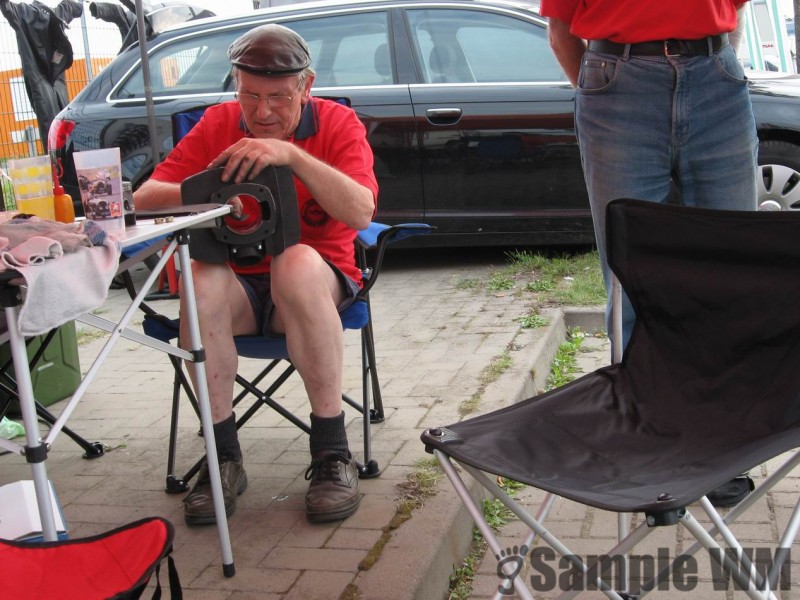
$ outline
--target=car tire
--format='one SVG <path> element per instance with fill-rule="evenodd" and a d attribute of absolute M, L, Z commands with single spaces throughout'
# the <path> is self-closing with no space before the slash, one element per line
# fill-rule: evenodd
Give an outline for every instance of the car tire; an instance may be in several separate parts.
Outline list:
<path fill-rule="evenodd" d="M 783 141 L 769 140 L 760 142 L 759 147 L 757 179 L 758 206 L 760 210 L 800 210 L 800 145 Z"/>

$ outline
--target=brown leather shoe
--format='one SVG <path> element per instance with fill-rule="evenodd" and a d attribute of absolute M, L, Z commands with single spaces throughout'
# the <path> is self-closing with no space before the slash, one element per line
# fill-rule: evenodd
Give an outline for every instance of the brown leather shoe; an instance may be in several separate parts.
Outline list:
<path fill-rule="evenodd" d="M 184 500 L 184 517 L 187 525 L 204 525 L 217 523 L 216 522 L 208 464 L 204 461 L 194 485 Z M 247 487 L 247 477 L 243 465 L 243 459 L 220 461 L 219 466 L 224 503 L 227 516 L 231 516 L 236 507 L 237 498 Z"/>
<path fill-rule="evenodd" d="M 354 460 L 336 452 L 330 451 L 323 451 L 313 459 L 305 474 L 305 478 L 311 482 L 306 497 L 306 512 L 308 520 L 313 523 L 320 523 L 344 519 L 356 512 L 361 498 L 358 492 L 358 471 Z"/>

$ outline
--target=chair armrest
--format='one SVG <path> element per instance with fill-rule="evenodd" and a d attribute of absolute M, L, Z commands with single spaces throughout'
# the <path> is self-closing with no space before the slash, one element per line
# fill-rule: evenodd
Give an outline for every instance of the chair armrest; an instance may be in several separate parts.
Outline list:
<path fill-rule="evenodd" d="M 416 235 L 431 233 L 436 228 L 427 224 L 417 223 L 407 223 L 390 226 L 379 222 L 372 222 L 367 228 L 358 232 L 357 239 L 357 243 L 365 249 L 370 249 L 378 246 L 400 241 L 409 237 Z"/>
<path fill-rule="evenodd" d="M 419 223 L 408 223 L 389 226 L 378 222 L 373 222 L 366 229 L 358 231 L 357 240 L 357 261 L 363 275 L 363 287 L 359 295 L 365 297 L 377 279 L 383 260 L 386 248 L 390 244 L 415 235 L 428 234 L 435 230 L 435 226 Z M 375 254 L 373 260 L 367 261 L 367 250 L 374 250 Z"/>

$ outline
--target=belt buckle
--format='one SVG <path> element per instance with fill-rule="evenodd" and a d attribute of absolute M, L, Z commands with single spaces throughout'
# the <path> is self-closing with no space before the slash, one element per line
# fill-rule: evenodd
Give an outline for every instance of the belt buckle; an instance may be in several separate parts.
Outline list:
<path fill-rule="evenodd" d="M 669 46 L 671 40 L 664 40 L 663 44 L 664 46 L 664 55 L 667 57 L 675 57 L 680 56 L 680 52 L 672 53 L 670 53 Z"/>

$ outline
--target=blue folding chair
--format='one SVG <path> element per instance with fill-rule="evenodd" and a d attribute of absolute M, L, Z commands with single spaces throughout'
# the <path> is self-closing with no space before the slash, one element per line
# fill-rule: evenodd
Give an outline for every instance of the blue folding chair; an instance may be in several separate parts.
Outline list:
<path fill-rule="evenodd" d="M 343 329 L 359 330 L 361 337 L 361 357 L 362 395 L 360 402 L 343 393 L 343 401 L 360 412 L 363 420 L 363 455 L 358 463 L 360 478 L 373 478 L 380 474 L 379 464 L 372 456 L 370 425 L 384 421 L 384 411 L 376 365 L 374 335 L 369 294 L 377 280 L 387 246 L 411 236 L 432 232 L 434 228 L 425 224 L 406 224 L 390 226 L 379 223 L 373 223 L 357 235 L 355 248 L 357 263 L 362 273 L 363 286 L 353 303 L 341 315 Z M 310 432 L 310 426 L 280 404 L 276 397 L 280 388 L 296 369 L 290 361 L 285 338 L 246 335 L 234 337 L 238 356 L 245 358 L 269 360 L 266 366 L 251 380 L 237 373 L 235 381 L 242 389 L 232 401 L 235 408 L 250 397 L 253 403 L 237 417 L 237 431 L 263 406 L 271 408 L 305 432 Z M 171 494 L 184 492 L 202 464 L 202 457 L 182 477 L 175 474 L 179 405 L 181 393 L 185 393 L 195 412 L 199 415 L 195 396 L 179 359 L 170 355 L 175 371 L 166 484 L 166 491 Z M 177 339 L 179 324 L 178 319 L 169 319 L 145 307 L 146 314 L 143 323 L 145 333 L 163 341 Z"/>
<path fill-rule="evenodd" d="M 175 262 L 175 255 L 173 255 L 159 276 L 158 290 L 150 293 L 144 300 L 148 301 L 178 298 L 177 281 L 177 270 Z M 197 124 L 202 117 L 207 107 L 201 106 L 182 111 L 172 115 L 173 147 Z M 150 255 L 144 259 L 145 264 L 152 269 L 158 258 L 155 248 L 160 249 L 166 242 L 166 237 L 156 239 L 130 246 L 126 250 L 123 260 L 141 253 Z M 116 285 L 128 287 L 129 291 L 131 282 L 122 275 L 122 280 Z M 139 260 L 130 261 L 135 265 Z M 148 214 L 143 212 L 141 216 Z"/>
<path fill-rule="evenodd" d="M 210 230 L 196 229 L 189 241 L 192 258 L 209 262 L 226 262 L 248 254 L 278 254 L 287 246 L 299 241 L 299 228 L 296 199 L 291 171 L 285 167 L 271 167 L 246 186 L 220 183 L 219 174 L 214 171 L 207 171 L 185 181 L 182 185 L 183 204 L 213 202 L 226 203 L 232 195 L 251 194 L 259 200 L 264 219 L 257 235 L 237 236 L 225 225 Z M 357 264 L 362 274 L 362 286 L 355 300 L 341 315 L 343 329 L 359 330 L 361 334 L 362 397 L 360 402 L 344 394 L 342 401 L 362 413 L 364 448 L 362 460 L 358 463 L 360 478 L 378 477 L 380 469 L 371 452 L 370 424 L 384 421 L 384 413 L 376 364 L 369 293 L 377 280 L 388 244 L 411 236 L 431 232 L 433 228 L 425 224 L 386 225 L 373 222 L 368 228 L 358 233 L 354 250 Z M 279 403 L 274 397 L 279 389 L 295 370 L 290 360 L 285 338 L 250 335 L 234 337 L 238 355 L 245 358 L 266 359 L 268 363 L 255 378 L 249 380 L 239 373 L 234 380 L 242 389 L 233 400 L 234 408 L 251 396 L 254 402 L 237 418 L 237 429 L 242 427 L 262 406 L 268 406 L 305 432 L 310 433 L 310 426 Z M 181 391 L 185 394 L 199 415 L 196 399 L 179 359 L 170 355 L 175 373 L 166 484 L 166 492 L 179 493 L 188 489 L 188 483 L 201 467 L 202 458 L 181 478 L 175 474 L 178 414 Z M 160 315 L 145 304 L 143 328 L 147 334 L 168 343 L 179 336 L 179 321 Z"/>

